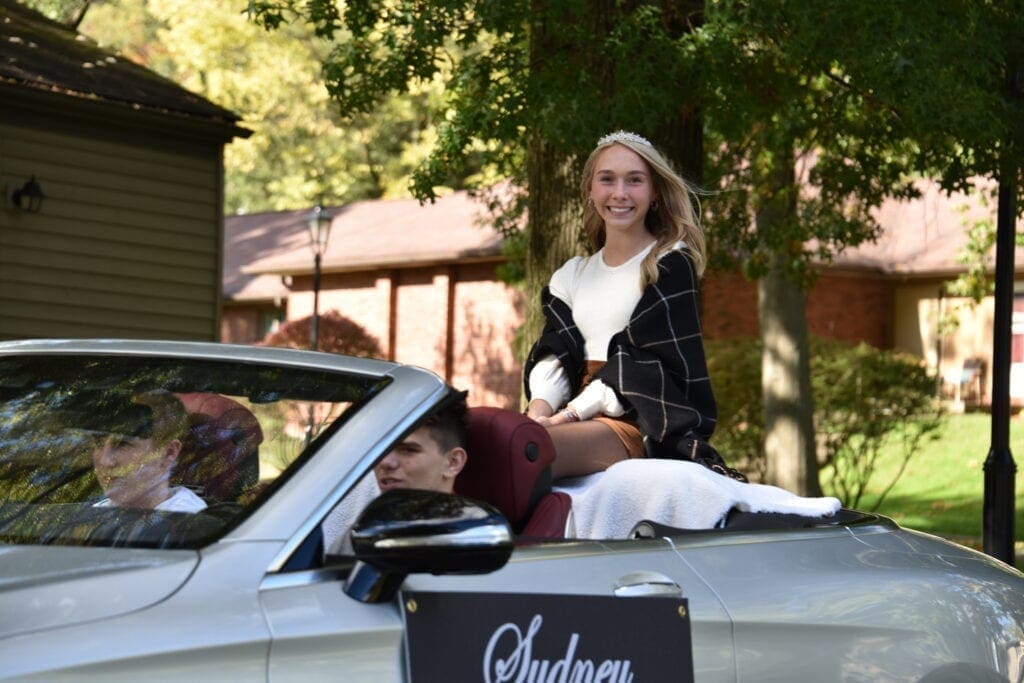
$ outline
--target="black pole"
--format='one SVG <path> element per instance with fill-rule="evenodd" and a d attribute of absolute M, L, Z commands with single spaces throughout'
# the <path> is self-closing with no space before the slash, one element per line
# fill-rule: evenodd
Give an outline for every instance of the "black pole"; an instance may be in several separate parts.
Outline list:
<path fill-rule="evenodd" d="M 313 293 L 314 297 L 313 308 L 313 314 L 311 319 L 310 336 L 310 350 L 318 350 L 318 314 L 321 268 L 321 254 L 316 251 L 315 255 L 313 279 Z"/>
<path fill-rule="evenodd" d="M 1014 565 L 1015 465 L 1009 445 L 1010 411 L 1009 383 L 1011 356 L 1011 320 L 1013 311 L 1016 204 L 1016 167 L 1005 158 L 999 181 L 996 248 L 995 303 L 993 334 L 992 415 L 991 449 L 984 464 L 983 543 L 984 552 L 1011 565 Z"/>

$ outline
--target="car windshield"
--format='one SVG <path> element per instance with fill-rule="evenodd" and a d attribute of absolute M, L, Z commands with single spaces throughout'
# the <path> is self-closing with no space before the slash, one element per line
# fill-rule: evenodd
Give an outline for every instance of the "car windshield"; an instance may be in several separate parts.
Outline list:
<path fill-rule="evenodd" d="M 11 543 L 177 548 L 198 548 L 222 535 L 265 499 L 321 442 L 389 380 L 327 371 L 234 362 L 118 356 L 45 356 L 0 357 L 0 541 Z"/>

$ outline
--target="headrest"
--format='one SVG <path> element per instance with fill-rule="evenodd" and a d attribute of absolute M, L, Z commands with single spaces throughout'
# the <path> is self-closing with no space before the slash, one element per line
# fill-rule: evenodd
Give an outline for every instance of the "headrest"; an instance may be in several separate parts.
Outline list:
<path fill-rule="evenodd" d="M 189 432 L 185 437 L 171 483 L 199 488 L 202 497 L 215 502 L 234 501 L 248 488 L 256 484 L 259 476 L 258 448 L 264 437 L 258 420 L 245 406 L 227 397 L 214 393 L 177 393 L 189 416 Z"/>
<path fill-rule="evenodd" d="M 455 493 L 487 502 L 497 506 L 515 528 L 525 523 L 538 500 L 551 490 L 550 464 L 555 460 L 554 446 L 545 428 L 523 414 L 510 410 L 488 407 L 475 407 L 469 409 L 468 424 L 467 463 L 455 481 Z"/>

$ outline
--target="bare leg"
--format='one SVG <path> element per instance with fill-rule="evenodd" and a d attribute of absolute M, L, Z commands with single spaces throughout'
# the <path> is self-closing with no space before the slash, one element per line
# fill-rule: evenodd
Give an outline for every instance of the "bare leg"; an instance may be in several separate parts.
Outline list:
<path fill-rule="evenodd" d="M 556 458 L 552 466 L 552 473 L 555 480 L 564 477 L 579 476 L 605 470 L 616 462 L 627 459 L 628 455 L 622 442 L 607 425 L 593 421 L 582 421 L 549 426 L 548 430 L 554 443 L 556 454 Z"/>

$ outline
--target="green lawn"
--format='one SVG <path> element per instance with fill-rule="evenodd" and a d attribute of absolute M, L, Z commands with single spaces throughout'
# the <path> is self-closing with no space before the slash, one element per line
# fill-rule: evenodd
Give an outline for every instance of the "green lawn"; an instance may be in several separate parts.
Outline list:
<path fill-rule="evenodd" d="M 982 516 L 984 481 L 983 465 L 991 445 L 991 429 L 990 416 L 984 412 L 946 416 L 935 440 L 926 442 L 910 462 L 905 472 L 877 511 L 897 521 L 903 526 L 951 538 L 979 548 L 982 534 Z M 1012 419 L 1010 448 L 1017 466 L 1015 486 L 1015 530 L 1018 556 L 1023 552 L 1020 542 L 1024 537 L 1024 418 L 1017 416 Z M 879 493 L 895 471 L 898 457 L 894 454 L 885 458 L 872 483 L 869 492 L 857 507 L 870 511 L 876 504 Z"/>

